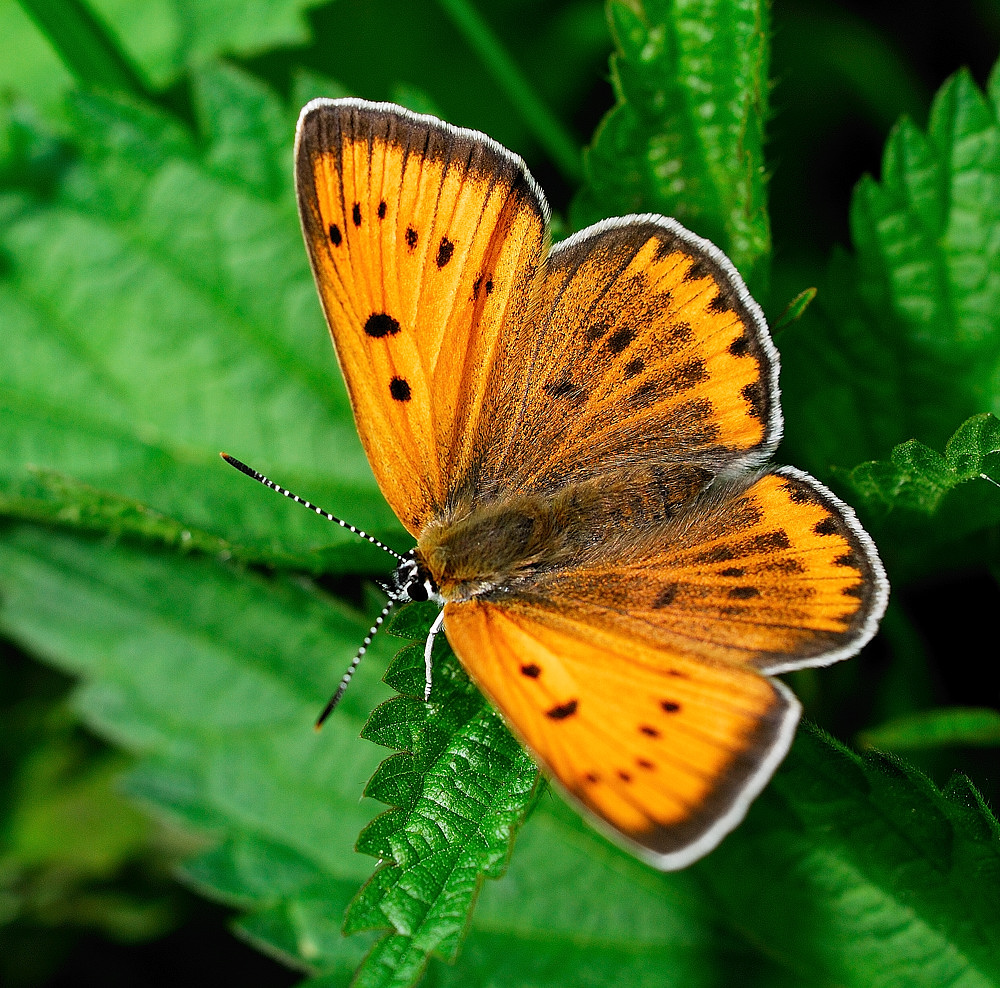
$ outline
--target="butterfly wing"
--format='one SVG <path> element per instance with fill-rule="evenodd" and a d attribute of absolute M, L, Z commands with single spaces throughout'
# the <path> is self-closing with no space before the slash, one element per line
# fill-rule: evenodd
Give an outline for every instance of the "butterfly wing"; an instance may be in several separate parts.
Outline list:
<path fill-rule="evenodd" d="M 763 461 L 775 448 L 782 432 L 777 383 L 778 360 L 762 315 L 730 261 L 716 248 L 671 220 L 657 216 L 632 216 L 595 225 L 553 247 L 534 293 L 530 320 L 511 329 L 509 345 L 500 353 L 490 392 L 504 395 L 505 415 L 487 419 L 478 446 L 484 457 L 474 481 L 478 489 L 509 497 L 529 492 L 547 495 L 570 483 L 650 462 L 698 465 L 713 473 Z"/>
<path fill-rule="evenodd" d="M 851 509 L 811 476 L 787 467 L 737 480 L 719 481 L 665 522 L 638 527 L 634 513 L 627 538 L 615 538 L 608 511 L 604 513 L 605 536 L 595 542 L 582 536 L 575 562 L 540 573 L 534 582 L 514 594 L 509 606 L 532 612 L 545 611 L 553 625 L 572 627 L 583 620 L 595 636 L 640 641 L 659 649 L 700 657 L 707 661 L 749 665 L 766 674 L 825 664 L 853 655 L 871 638 L 886 607 L 889 586 L 876 550 Z M 628 492 L 605 487 L 607 505 L 627 504 Z M 583 533 L 596 527 L 591 518 L 576 519 Z"/>
<path fill-rule="evenodd" d="M 781 435 L 776 356 L 762 316 L 732 265 L 715 247 L 664 217 L 633 216 L 596 225 L 546 251 L 548 205 L 520 159 L 483 135 L 394 107 L 355 100 L 316 100 L 303 110 L 297 135 L 296 178 L 301 219 L 312 265 L 368 457 L 385 496 L 411 534 L 417 535 L 439 514 L 459 515 L 476 504 L 529 492 L 549 494 L 571 481 L 653 461 L 701 465 L 712 473 L 767 458 Z"/>
<path fill-rule="evenodd" d="M 548 773 L 616 839 L 662 870 L 682 868 L 711 850 L 742 818 L 751 802 L 764 786 L 789 747 L 799 715 L 799 704 L 785 686 L 746 668 L 701 661 L 683 653 L 660 650 L 619 637 L 594 641 L 586 624 L 555 627 L 543 612 L 509 608 L 500 603 L 475 600 L 445 605 L 444 626 L 448 639 L 471 675 Z"/>
<path fill-rule="evenodd" d="M 354 100 L 315 100 L 302 110 L 296 140 L 296 186 L 304 235 L 321 298 L 350 395 L 360 436 L 382 491 L 405 527 L 416 536 L 446 500 L 456 464 L 469 455 L 504 325 L 521 325 L 526 320 L 532 281 L 545 249 L 548 207 L 521 160 L 484 135 L 391 106 Z"/>

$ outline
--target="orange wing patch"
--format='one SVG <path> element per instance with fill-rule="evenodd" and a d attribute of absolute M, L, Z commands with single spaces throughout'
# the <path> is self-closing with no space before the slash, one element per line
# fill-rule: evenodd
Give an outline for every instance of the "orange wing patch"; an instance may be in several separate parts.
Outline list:
<path fill-rule="evenodd" d="M 566 484 L 634 464 L 657 462 L 694 464 L 714 471 L 764 459 L 778 442 L 781 426 L 776 377 L 777 359 L 760 312 L 729 262 L 711 245 L 662 217 L 634 217 L 599 225 L 554 247 L 533 300 L 531 317 L 497 369 L 495 381 L 507 382 L 509 412 L 482 441 L 483 450 L 496 451 L 486 472 L 503 494 L 550 493 Z"/>
<path fill-rule="evenodd" d="M 620 638 L 593 643 L 586 628 L 581 635 L 551 626 L 542 614 L 515 613 L 500 605 L 474 601 L 446 605 L 444 625 L 447 636 L 466 669 L 547 771 L 553 775 L 570 796 L 611 829 L 612 836 L 629 840 L 643 857 L 662 868 L 680 868 L 710 850 L 741 818 L 788 748 L 800 710 L 793 696 L 782 686 L 748 669 L 700 662 L 681 653 L 668 653 Z"/>
<path fill-rule="evenodd" d="M 626 636 L 652 645 L 716 661 L 749 664 L 766 673 L 830 663 L 856 651 L 870 638 L 885 608 L 888 584 L 874 548 L 850 509 L 812 478 L 787 467 L 748 482 L 724 485 L 693 502 L 666 525 L 627 542 L 606 540 L 607 549 L 583 564 L 544 576 L 511 606 L 548 609 L 561 627 L 585 623 L 595 638 Z"/>
<path fill-rule="evenodd" d="M 525 321 L 531 284 L 545 247 L 548 206 L 520 160 L 484 136 L 430 119 L 354 101 L 319 101 L 309 104 L 300 120 L 296 153 L 296 180 L 302 225 L 320 295 L 348 387 L 360 435 L 384 495 L 406 528 L 416 536 L 446 501 L 452 477 L 468 457 L 504 324 Z"/>

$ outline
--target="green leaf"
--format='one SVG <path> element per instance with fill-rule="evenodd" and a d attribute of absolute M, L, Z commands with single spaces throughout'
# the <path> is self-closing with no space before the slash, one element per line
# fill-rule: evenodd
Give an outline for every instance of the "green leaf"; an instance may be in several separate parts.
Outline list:
<path fill-rule="evenodd" d="M 1000 452 L 1000 421 L 994 415 L 984 414 L 972 418 L 963 423 L 947 442 L 943 456 L 914 439 L 894 448 L 889 461 L 865 463 L 839 474 L 852 491 L 855 497 L 871 509 L 886 513 L 897 510 L 930 516 L 936 513 L 946 495 L 962 484 L 979 480 L 987 480 L 986 494 L 990 494 L 988 483 L 1000 481 L 1000 461 L 987 459 Z"/>
<path fill-rule="evenodd" d="M 21 5 L 59 54 L 64 63 L 84 85 L 118 90 L 138 98 L 145 95 L 147 87 L 133 67 L 115 39 L 87 6 L 79 0 L 20 0 Z"/>
<path fill-rule="evenodd" d="M 848 471 L 835 471 L 836 478 L 849 500 L 863 510 L 894 574 L 909 578 L 922 571 L 939 569 L 944 565 L 980 559 L 989 563 L 1000 560 L 997 546 L 989 534 L 1000 520 L 1000 420 L 991 414 L 974 416 L 962 424 L 947 442 L 943 456 L 913 439 L 894 448 L 889 460 L 864 463 Z"/>
<path fill-rule="evenodd" d="M 911 436 L 938 449 L 946 442 L 948 425 L 982 412 L 1000 413 L 1000 272 L 996 264 L 1000 246 L 1000 69 L 996 68 L 986 97 L 964 69 L 947 81 L 934 100 L 926 133 L 904 118 L 891 133 L 884 153 L 881 182 L 865 177 L 856 187 L 851 210 L 851 227 L 856 255 L 836 254 L 816 303 L 796 327 L 781 337 L 789 457 L 824 474 L 833 463 L 847 464 L 880 457 L 887 449 Z"/>
<path fill-rule="evenodd" d="M 135 63 L 156 90 L 174 84 L 185 70 L 198 68 L 221 54 L 252 57 L 276 46 L 304 44 L 311 38 L 306 14 L 324 0 L 272 0 L 265 4 L 248 4 L 243 0 L 148 0 L 140 5 L 129 0 L 85 0 L 95 16 L 121 44 L 122 56 Z M 31 96 L 36 103 L 54 107 L 70 87 L 73 80 L 59 55 L 17 2 L 0 4 L 0 34 L 5 40 L 5 58 L 0 64 L 0 87 Z M 68 40 L 79 47 L 88 41 L 81 31 Z M 34 6 L 48 7 L 55 16 L 51 1 L 31 0 Z M 61 18 L 64 33 L 73 27 Z"/>
<path fill-rule="evenodd" d="M 531 84 L 487 22 L 469 0 L 439 0 L 439 5 L 503 90 L 530 130 L 568 181 L 575 183 L 579 180 L 580 166 L 580 152 L 573 138 L 536 92 Z"/>
<path fill-rule="evenodd" d="M 768 87 L 768 6 L 761 0 L 701 0 L 681 5 L 668 0 L 609 0 L 607 11 L 617 48 L 611 64 L 617 103 L 602 122 L 585 157 L 585 183 L 573 206 L 573 221 L 579 228 L 609 216 L 648 211 L 675 217 L 691 229 L 716 243 L 731 259 L 754 289 L 766 284 L 770 253 L 770 234 L 766 200 L 763 136 Z"/>
<path fill-rule="evenodd" d="M 35 664 L 19 659 L 6 647 L 0 669 L 3 690 L 2 737 L 0 820 L 0 927 L 18 923 L 65 931 L 74 927 L 97 928 L 112 938 L 132 941 L 161 936 L 176 921 L 176 902 L 153 874 L 168 867 L 179 850 L 166 831 L 156 830 L 118 791 L 119 776 L 130 760 L 87 737 L 65 706 L 63 679 Z M 129 872 L 134 880 L 124 887 L 118 884 Z M 8 935 L 16 938 L 19 929 L 13 926 Z"/>
<path fill-rule="evenodd" d="M 776 335 L 784 328 L 800 319 L 817 295 L 817 289 L 812 286 L 803 290 L 790 301 L 782 314 L 771 327 L 772 334 Z"/>
<path fill-rule="evenodd" d="M 1000 712 L 991 708 L 954 707 L 925 711 L 906 716 L 866 729 L 858 734 L 858 740 L 864 747 L 899 752 L 919 750 L 949 745 L 962 745 L 992 747 L 1000 746 Z"/>
<path fill-rule="evenodd" d="M 51 198 L 24 197 L 0 236 L 8 267 L 0 282 L 0 315 L 11 350 L 0 371 L 0 494 L 12 515 L 106 523 L 108 529 L 171 539 L 185 534 L 243 559 L 317 570 L 386 569 L 382 555 L 306 511 L 252 486 L 217 457 L 222 448 L 249 460 L 304 496 L 332 510 L 352 506 L 352 521 L 391 540 L 402 531 L 380 496 L 361 450 L 303 250 L 287 166 L 293 116 L 263 87 L 230 68 L 199 75 L 194 93 L 207 138 L 201 149 L 172 120 L 136 106 L 81 94 L 73 103 L 73 152 Z M 60 490 L 39 468 L 73 479 Z"/>
<path fill-rule="evenodd" d="M 994 986 L 1000 983 L 1000 959 L 995 948 L 1000 932 L 1000 825 L 969 781 L 958 776 L 943 792 L 902 761 L 874 754 L 861 758 L 814 729 L 801 729 L 789 756 L 739 829 L 694 869 L 708 884 L 730 922 L 752 941 L 763 944 L 807 983 L 873 988 L 951 984 Z"/>
<path fill-rule="evenodd" d="M 423 644 L 414 644 L 402 650 L 386 673 L 386 681 L 403 694 L 375 709 L 362 736 L 400 751 L 382 763 L 365 792 L 395 808 L 375 819 L 361 834 L 356 849 L 381 859 L 379 868 L 350 905 L 345 923 L 346 932 L 390 928 L 360 968 L 356 983 L 365 986 L 405 986 L 416 980 L 432 954 L 454 960 L 483 877 L 497 878 L 504 872 L 515 832 L 534 801 L 538 771 L 490 705 L 471 684 L 441 635 L 435 640 L 434 677 L 430 703 L 422 701 L 425 682 Z M 395 632 L 405 627 L 404 620 L 396 620 Z"/>
<path fill-rule="evenodd" d="M 310 727 L 343 662 L 352 654 L 368 622 L 297 581 L 253 576 L 202 557 L 159 554 L 29 527 L 13 527 L 0 544 L 0 631 L 83 681 L 73 703 L 85 723 L 139 758 L 127 779 L 127 793 L 171 823 L 203 835 L 207 850 L 185 868 L 195 886 L 246 910 L 245 932 L 270 950 L 318 971 L 354 969 L 366 946 L 344 938 L 340 930 L 344 907 L 368 871 L 366 859 L 352 851 L 354 839 L 373 811 L 358 799 L 379 758 L 375 748 L 357 739 L 366 709 L 385 691 L 378 683 L 380 642 L 321 735 Z"/>

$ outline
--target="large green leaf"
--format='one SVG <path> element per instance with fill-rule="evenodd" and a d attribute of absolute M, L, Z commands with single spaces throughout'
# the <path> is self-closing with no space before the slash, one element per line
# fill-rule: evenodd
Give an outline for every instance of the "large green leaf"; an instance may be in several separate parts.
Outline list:
<path fill-rule="evenodd" d="M 874 755 L 862 759 L 813 729 L 804 728 L 767 793 L 752 808 L 742 827 L 696 868 L 735 929 L 766 948 L 809 984 L 877 988 L 942 985 L 995 986 L 1000 984 L 1000 957 L 994 947 L 1000 934 L 1000 824 L 968 780 L 957 775 L 943 793 L 901 761 Z"/>
<path fill-rule="evenodd" d="M 766 284 L 770 250 L 770 236 L 766 202 L 763 136 L 768 90 L 768 7 L 762 0 L 699 0 L 690 4 L 667 0 L 610 0 L 607 10 L 618 50 L 612 58 L 612 74 L 618 103 L 603 120 L 585 157 L 585 183 L 573 207 L 573 220 L 578 227 L 611 216 L 648 211 L 673 216 L 724 250 L 754 289 Z"/>
<path fill-rule="evenodd" d="M 992 747 L 1000 747 L 1000 712 L 991 708 L 963 707 L 947 707 L 906 715 L 865 730 L 859 736 L 859 742 L 865 746 L 895 752 L 916 751 L 948 745 L 962 745 Z"/>
<path fill-rule="evenodd" d="M 278 45 L 302 44 L 310 37 L 305 13 L 325 0 L 271 0 L 267 3 L 249 3 L 245 0 L 149 0 L 140 4 L 125 0 L 86 0 L 86 4 L 111 32 L 125 54 L 139 67 L 150 84 L 159 89 L 176 81 L 182 71 L 202 65 L 222 54 L 250 56 Z M 48 39 L 17 2 L 0 4 L 0 35 L 5 39 L 4 58 L 0 64 L 0 86 L 31 97 L 36 105 L 54 106 L 72 84 L 72 77 Z"/>
<path fill-rule="evenodd" d="M 942 448 L 954 424 L 980 412 L 1000 413 L 1000 123 L 1000 67 L 996 68 L 985 96 L 964 70 L 952 77 L 935 97 L 926 133 L 905 118 L 893 131 L 886 145 L 880 182 L 865 177 L 856 188 L 850 215 L 856 255 L 836 254 L 816 302 L 801 321 L 781 337 L 789 457 L 824 474 L 833 464 L 846 465 L 883 457 L 891 447 L 912 437 L 935 448 Z"/>
<path fill-rule="evenodd" d="M 387 673 L 386 681 L 404 694 L 378 707 L 366 726 L 362 736 L 401 752 L 383 762 L 365 792 L 396 808 L 373 820 L 358 840 L 358 849 L 379 859 L 379 868 L 349 907 L 345 930 L 390 928 L 358 973 L 358 986 L 410 985 L 432 954 L 454 960 L 479 887 L 485 877 L 499 878 L 506 865 L 513 835 L 530 806 L 537 783 L 538 770 L 482 695 L 471 685 L 444 641 L 436 649 L 431 703 L 423 703 L 425 683 L 423 645 L 417 642 L 400 652 Z M 403 634 L 426 636 L 426 622 L 410 629 L 396 621 Z"/>
<path fill-rule="evenodd" d="M 9 347 L 0 375 L 0 483 L 8 510 L 26 517 L 56 516 L 67 525 L 115 515 L 111 529 L 145 531 L 155 516 L 204 545 L 221 537 L 220 551 L 315 569 L 385 565 L 375 552 L 291 504 L 253 490 L 216 455 L 222 448 L 249 460 L 331 510 L 351 505 L 353 521 L 391 536 L 401 531 L 379 495 L 358 442 L 301 243 L 287 161 L 294 120 L 273 95 L 233 70 L 220 69 L 200 75 L 195 92 L 207 139 L 201 149 L 172 122 L 140 108 L 82 95 L 73 100 L 73 129 L 54 194 L 41 199 L 28 190 L 6 201 L 11 215 L 0 237 L 8 266 L 0 284 L 0 313 Z M 72 485 L 28 468 L 44 468 L 75 479 Z"/>
<path fill-rule="evenodd" d="M 249 914 L 241 923 L 247 934 L 304 966 L 352 971 L 365 947 L 339 933 L 343 909 L 367 872 L 366 860 L 351 849 L 359 830 L 373 813 L 359 798 L 378 758 L 376 748 L 357 740 L 366 709 L 377 695 L 378 652 L 321 736 L 310 729 L 320 703 L 367 624 L 343 606 L 294 581 L 260 578 L 203 558 L 151 553 L 29 528 L 10 529 L 0 547 L 4 607 L 0 615 L 4 634 L 83 680 L 73 703 L 86 724 L 142 758 L 128 779 L 128 791 L 148 807 L 211 839 L 209 850 L 186 867 L 191 880 L 209 893 L 240 905 Z"/>
<path fill-rule="evenodd" d="M 990 563 L 999 562 L 998 548 L 992 535 L 1000 521 L 1000 423 L 993 414 L 982 414 L 965 421 L 947 441 L 943 455 L 915 440 L 896 446 L 888 460 L 863 463 L 848 471 L 835 471 L 836 481 L 869 522 L 893 574 L 904 578 L 975 560 Z"/>

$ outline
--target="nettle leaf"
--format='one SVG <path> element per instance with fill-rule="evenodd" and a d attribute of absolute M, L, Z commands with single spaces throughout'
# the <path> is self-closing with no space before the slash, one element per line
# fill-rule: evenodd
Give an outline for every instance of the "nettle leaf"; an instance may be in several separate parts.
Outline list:
<path fill-rule="evenodd" d="M 369 870 L 366 859 L 352 851 L 356 835 L 371 818 L 373 806 L 358 799 L 379 758 L 377 750 L 357 739 L 366 711 L 387 692 L 378 682 L 380 642 L 336 714 L 319 735 L 310 726 L 340 669 L 363 635 L 367 622 L 345 606 L 298 581 L 256 576 L 196 555 L 161 554 L 28 526 L 9 527 L 0 546 L 0 630 L 28 650 L 81 679 L 73 704 L 85 724 L 133 754 L 139 760 L 126 779 L 126 792 L 158 815 L 205 836 L 206 850 L 183 869 L 195 887 L 244 911 L 239 928 L 268 951 L 312 971 L 350 974 L 368 947 L 364 938 L 345 938 L 340 930 L 344 909 Z"/>
<path fill-rule="evenodd" d="M 610 0 L 607 10 L 617 49 L 611 60 L 612 78 L 618 102 L 602 122 L 585 157 L 585 183 L 574 204 L 571 217 L 578 228 L 610 216 L 647 211 L 672 216 L 721 247 L 754 288 L 766 283 L 770 252 L 763 145 L 768 86 L 768 6 L 759 0 L 700 0 L 680 5 L 669 0 Z"/>
<path fill-rule="evenodd" d="M 893 449 L 889 460 L 864 463 L 848 471 L 834 470 L 836 479 L 851 503 L 862 509 L 894 574 L 909 577 L 931 568 L 939 570 L 942 564 L 974 561 L 997 562 L 996 547 L 984 534 L 1000 522 L 1000 420 L 991 414 L 977 415 L 964 422 L 946 443 L 943 456 L 914 439 Z"/>
<path fill-rule="evenodd" d="M 891 446 L 912 437 L 937 449 L 945 445 L 950 424 L 980 412 L 1000 412 L 1000 271 L 995 260 L 1000 254 L 1000 64 L 984 96 L 964 69 L 947 81 L 934 100 L 926 133 L 904 118 L 891 133 L 884 153 L 881 182 L 868 177 L 859 182 L 852 201 L 851 226 L 856 255 L 836 254 L 815 305 L 781 337 L 789 458 L 825 475 L 832 464 L 848 464 L 882 457 Z"/>
<path fill-rule="evenodd" d="M 276 46 L 307 43 L 310 33 L 306 13 L 324 0 L 273 0 L 265 4 L 248 4 L 243 0 L 148 0 L 140 5 L 127 0 L 90 0 L 88 5 L 114 35 L 130 59 L 135 62 L 153 86 L 160 88 L 173 84 L 185 69 L 196 68 L 221 55 L 254 56 Z M 0 35 L 6 39 L 6 57 L 0 65 L 1 87 L 30 94 L 35 102 L 53 106 L 72 85 L 72 77 L 33 21 L 16 2 L 0 5 Z"/>
<path fill-rule="evenodd" d="M 916 751 L 951 745 L 1000 747 L 1000 711 L 990 708 L 952 707 L 924 711 L 900 717 L 860 732 L 858 742 L 866 747 L 896 752 Z"/>
<path fill-rule="evenodd" d="M 411 985 L 432 955 L 454 960 L 483 878 L 503 875 L 515 832 L 533 803 L 538 785 L 538 770 L 496 713 L 470 682 L 441 634 L 435 641 L 431 702 L 424 703 L 425 665 L 423 642 L 404 647 L 389 668 L 384 680 L 402 694 L 376 708 L 361 735 L 379 744 L 400 750 L 381 764 L 364 793 L 395 807 L 372 821 L 359 837 L 357 850 L 381 859 L 379 868 L 350 905 L 345 922 L 346 932 L 391 928 L 366 959 L 355 984 L 367 986 Z M 409 608 L 392 626 L 396 634 L 427 636 L 427 609 Z"/>
<path fill-rule="evenodd" d="M 694 866 L 736 928 L 753 941 L 763 945 L 806 982 L 872 988 L 958 984 L 993 986 L 1000 984 L 1000 956 L 995 949 L 1000 933 L 1000 825 L 969 781 L 958 775 L 943 792 L 917 771 L 892 757 L 873 753 L 862 758 L 810 726 L 804 726 L 767 792 L 752 806 L 745 823 L 708 858 Z M 748 880 L 764 863 L 766 872 L 759 881 Z"/>
<path fill-rule="evenodd" d="M 265 89 L 234 69 L 202 72 L 194 86 L 205 138 L 200 146 L 176 123 L 143 107 L 81 94 L 71 102 L 71 127 L 56 187 L 44 198 L 23 191 L 0 237 L 6 263 L 0 281 L 0 314 L 10 351 L 0 370 L 0 489 L 8 512 L 24 518 L 58 517 L 61 524 L 106 519 L 109 529 L 148 536 L 150 515 L 142 516 L 142 505 L 183 531 L 221 540 L 220 550 L 242 559 L 318 571 L 386 568 L 380 553 L 274 495 L 262 497 L 217 457 L 221 449 L 237 454 L 331 511 L 351 504 L 352 521 L 391 539 L 402 531 L 379 495 L 360 446 L 301 242 L 288 163 L 295 115 Z M 37 470 L 57 472 L 84 488 L 48 483 Z"/>

